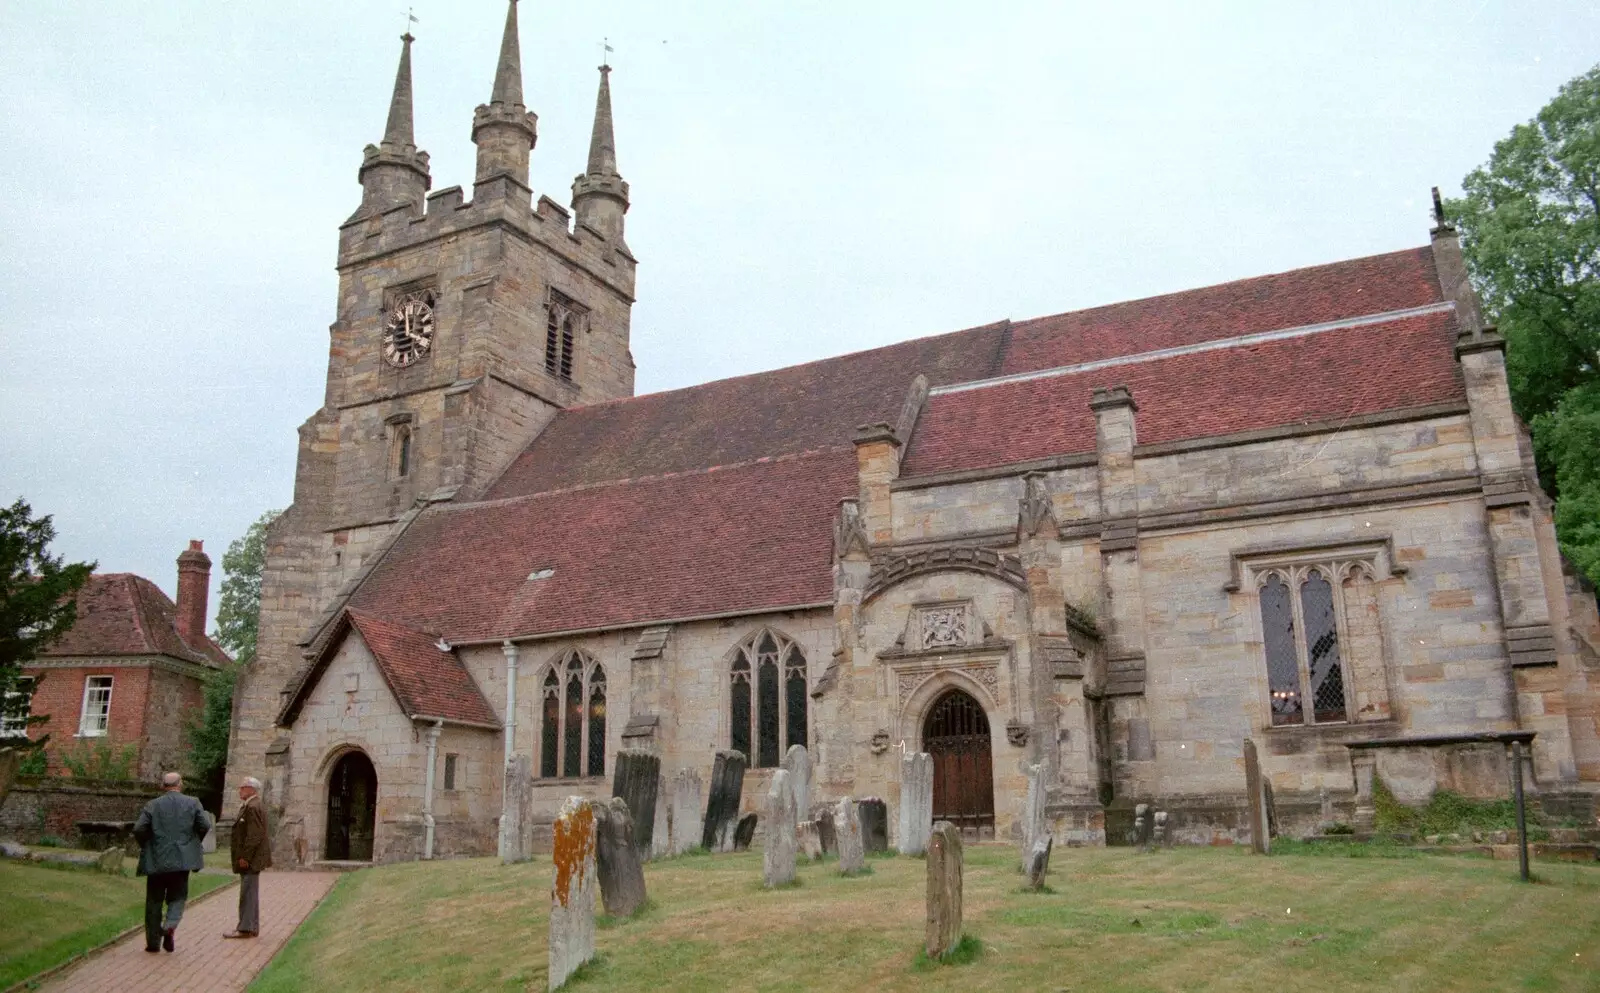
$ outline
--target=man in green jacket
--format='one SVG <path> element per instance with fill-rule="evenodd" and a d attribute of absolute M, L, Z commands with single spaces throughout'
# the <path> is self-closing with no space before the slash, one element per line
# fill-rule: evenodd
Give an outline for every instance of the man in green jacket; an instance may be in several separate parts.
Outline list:
<path fill-rule="evenodd" d="M 211 827 L 212 821 L 197 799 L 183 794 L 181 776 L 175 771 L 163 775 L 163 794 L 145 804 L 134 826 L 133 835 L 142 847 L 136 874 L 146 877 L 145 925 L 146 951 L 153 953 L 163 949 L 171 953 L 175 948 L 175 930 L 181 919 L 187 897 L 189 873 L 203 868 L 202 840 Z"/>
<path fill-rule="evenodd" d="M 259 930 L 259 881 L 261 871 L 271 866 L 271 855 L 266 816 L 260 796 L 261 783 L 253 777 L 247 777 L 240 786 L 241 804 L 232 828 L 230 858 L 235 872 L 240 875 L 239 914 L 236 930 L 224 934 L 225 938 L 236 939 L 255 938 Z"/>

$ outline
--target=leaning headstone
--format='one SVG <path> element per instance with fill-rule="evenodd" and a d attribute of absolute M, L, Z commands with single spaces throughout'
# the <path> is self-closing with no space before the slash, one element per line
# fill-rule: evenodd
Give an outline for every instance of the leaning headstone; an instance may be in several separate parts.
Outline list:
<path fill-rule="evenodd" d="M 715 756 L 703 829 L 702 845 L 710 851 L 727 852 L 734 849 L 734 834 L 738 822 L 746 760 L 744 754 L 736 750 L 720 750 Z"/>
<path fill-rule="evenodd" d="M 666 779 L 662 775 L 658 780 L 654 822 L 652 831 L 649 858 L 653 860 L 671 855 L 670 802 Z"/>
<path fill-rule="evenodd" d="M 764 848 L 764 885 L 769 888 L 784 885 L 794 880 L 797 847 L 795 794 L 787 770 L 779 769 L 774 774 L 766 800 L 766 816 L 767 830 Z"/>
<path fill-rule="evenodd" d="M 1167 847 L 1169 843 L 1168 826 L 1168 814 L 1164 811 L 1156 811 L 1154 815 L 1153 845 L 1159 848 Z"/>
<path fill-rule="evenodd" d="M 752 811 L 740 817 L 735 827 L 732 851 L 747 851 L 752 843 L 759 818 L 757 813 Z"/>
<path fill-rule="evenodd" d="M 121 847 L 113 846 L 102 851 L 96 861 L 98 869 L 103 873 L 116 875 L 121 873 L 124 859 L 124 852 Z"/>
<path fill-rule="evenodd" d="M 821 809 L 814 812 L 814 819 L 817 829 L 819 843 L 824 853 L 836 853 L 838 850 L 836 824 L 836 807 L 832 805 L 823 805 Z"/>
<path fill-rule="evenodd" d="M 533 853 L 533 797 L 532 760 L 530 755 L 518 754 L 506 763 L 503 798 L 503 808 L 500 827 L 500 855 L 502 862 L 507 864 L 529 860 Z"/>
<path fill-rule="evenodd" d="M 582 965 L 595 956 L 596 825 L 593 805 L 584 797 L 568 797 L 552 825 L 552 902 L 549 922 L 548 989 L 556 990 Z"/>
<path fill-rule="evenodd" d="M 815 861 L 821 859 L 824 853 L 818 828 L 818 823 L 814 820 L 798 822 L 796 826 L 796 841 L 798 853 L 809 861 Z"/>
<path fill-rule="evenodd" d="M 1046 797 L 1045 779 L 1042 765 L 1034 764 L 1027 768 L 1027 783 L 1021 828 L 1022 858 L 1024 871 L 1030 853 L 1038 839 L 1049 832 L 1045 815 Z"/>
<path fill-rule="evenodd" d="M 1027 887 L 1034 891 L 1042 890 L 1045 886 L 1051 852 L 1053 847 L 1053 836 L 1046 834 L 1035 841 L 1028 858 L 1026 868 Z"/>
<path fill-rule="evenodd" d="M 845 797 L 839 802 L 835 819 L 835 831 L 839 854 L 839 872 L 846 875 L 862 871 L 865 865 L 862 829 L 857 804 L 851 797 Z"/>
<path fill-rule="evenodd" d="M 898 850 L 903 855 L 919 855 L 925 853 L 932 820 L 932 795 L 933 765 L 929 753 L 918 752 L 903 755 L 901 766 L 900 803 L 898 814 Z"/>
<path fill-rule="evenodd" d="M 1153 827 L 1150 815 L 1150 808 L 1148 804 L 1136 804 L 1135 809 L 1134 834 L 1133 842 L 1141 850 L 1148 850 Z"/>
<path fill-rule="evenodd" d="M 861 827 L 864 849 L 868 853 L 886 852 L 889 850 L 888 839 L 887 808 L 884 800 L 874 797 L 860 799 L 856 805 Z"/>
<path fill-rule="evenodd" d="M 658 756 L 644 751 L 625 749 L 617 754 L 614 767 L 612 795 L 625 801 L 632 816 L 634 839 L 643 858 L 651 852 L 660 777 L 660 760 Z"/>
<path fill-rule="evenodd" d="M 1270 830 L 1268 820 L 1268 808 L 1264 780 L 1260 769 L 1256 746 L 1252 739 L 1246 738 L 1243 744 L 1250 833 L 1252 849 L 1259 854 L 1270 854 Z"/>
<path fill-rule="evenodd" d="M 681 855 L 702 843 L 703 829 L 702 811 L 703 787 L 700 772 L 684 768 L 674 775 L 670 794 L 671 803 L 670 853 L 674 855 Z"/>
<path fill-rule="evenodd" d="M 630 917 L 643 905 L 646 899 L 645 881 L 631 813 L 625 800 L 615 796 L 606 804 L 595 804 L 597 843 L 596 860 L 603 904 L 606 912 L 614 917 Z"/>
<path fill-rule="evenodd" d="M 929 957 L 936 959 L 950 953 L 961 940 L 962 929 L 963 850 L 959 830 L 948 821 L 941 821 L 932 826 L 927 852 L 926 881 L 926 921 L 924 950 Z"/>
<path fill-rule="evenodd" d="M 804 816 L 809 809 L 811 774 L 811 762 L 806 748 L 801 745 L 793 745 L 788 749 L 782 762 L 782 768 L 789 773 L 789 781 L 795 797 L 796 818 Z"/>

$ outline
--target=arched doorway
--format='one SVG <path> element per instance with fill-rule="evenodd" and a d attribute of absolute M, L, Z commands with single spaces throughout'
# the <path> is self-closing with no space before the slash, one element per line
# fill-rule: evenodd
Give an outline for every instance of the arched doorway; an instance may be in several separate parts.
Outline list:
<path fill-rule="evenodd" d="M 958 689 L 952 689 L 938 698 L 929 709 L 923 728 L 923 748 L 932 758 L 934 771 L 933 794 L 933 820 L 948 820 L 962 830 L 964 836 L 975 838 L 994 838 L 994 805 L 989 724 L 983 709 L 973 697 Z"/>
<path fill-rule="evenodd" d="M 329 777 L 326 837 L 324 859 L 344 861 L 371 861 L 373 857 L 374 831 L 377 784 L 374 767 L 366 755 L 358 751 L 352 751 L 340 758 L 334 766 Z"/>

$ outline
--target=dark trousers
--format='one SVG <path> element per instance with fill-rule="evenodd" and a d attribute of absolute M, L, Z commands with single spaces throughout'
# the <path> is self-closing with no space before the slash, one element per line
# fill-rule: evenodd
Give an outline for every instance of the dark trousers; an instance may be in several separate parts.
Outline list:
<path fill-rule="evenodd" d="M 188 893 L 189 873 L 185 871 L 150 874 L 146 878 L 145 925 L 146 947 L 153 950 L 159 946 L 164 928 L 175 928 L 180 922 Z M 163 904 L 165 904 L 165 917 L 163 921 Z"/>
<path fill-rule="evenodd" d="M 260 874 L 255 872 L 240 873 L 239 912 L 237 930 L 242 933 L 257 933 L 259 929 L 259 894 Z"/>

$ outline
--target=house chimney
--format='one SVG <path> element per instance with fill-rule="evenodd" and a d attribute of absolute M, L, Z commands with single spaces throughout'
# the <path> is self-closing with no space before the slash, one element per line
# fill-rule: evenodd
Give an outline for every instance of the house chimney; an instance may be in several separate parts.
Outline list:
<path fill-rule="evenodd" d="M 204 644 L 207 613 L 211 561 L 203 550 L 203 541 L 191 539 L 188 549 L 178 556 L 177 628 L 182 638 L 194 648 Z"/>

